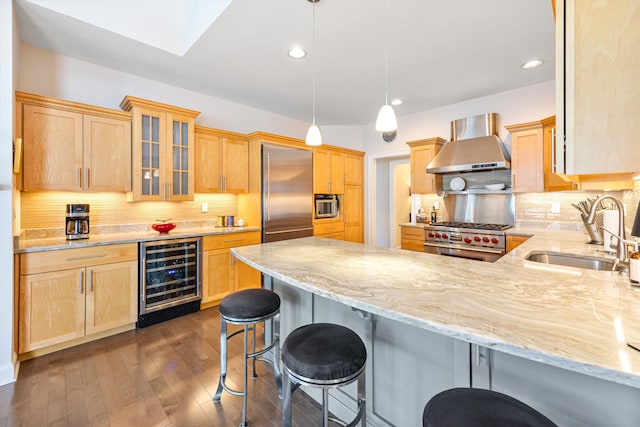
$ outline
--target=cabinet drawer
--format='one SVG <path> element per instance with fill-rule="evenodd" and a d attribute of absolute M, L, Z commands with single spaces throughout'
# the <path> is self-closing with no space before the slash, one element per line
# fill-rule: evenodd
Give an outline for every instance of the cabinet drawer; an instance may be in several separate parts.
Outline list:
<path fill-rule="evenodd" d="M 203 251 L 249 245 L 261 243 L 261 233 L 257 231 L 255 232 L 234 233 L 206 236 L 203 237 Z"/>
<path fill-rule="evenodd" d="M 424 247 L 424 241 L 422 240 L 420 241 L 403 239 L 401 241 L 401 249 L 411 250 L 413 251 L 424 252 L 425 248 Z"/>
<path fill-rule="evenodd" d="M 78 248 L 20 254 L 20 275 L 39 273 L 83 267 L 89 265 L 99 265 L 125 261 L 137 261 L 138 257 L 138 246 L 135 242 L 130 244 L 110 245 Z"/>
<path fill-rule="evenodd" d="M 425 237 L 424 233 L 424 229 L 420 228 L 405 227 L 401 227 L 401 239 L 412 240 L 417 240 L 424 241 Z"/>
<path fill-rule="evenodd" d="M 314 224 L 314 235 L 322 235 L 336 233 L 344 232 L 344 223 L 340 222 L 332 222 L 334 223 L 318 224 Z"/>

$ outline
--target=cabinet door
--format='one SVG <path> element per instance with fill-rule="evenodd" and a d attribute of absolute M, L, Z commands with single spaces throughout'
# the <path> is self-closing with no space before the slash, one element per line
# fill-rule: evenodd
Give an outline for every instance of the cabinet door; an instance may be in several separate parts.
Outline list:
<path fill-rule="evenodd" d="M 543 137 L 544 157 L 543 161 L 544 165 L 544 185 L 545 191 L 552 191 L 573 190 L 576 186 L 567 176 L 556 173 L 557 169 L 557 158 L 555 155 L 555 151 L 557 144 L 557 137 L 555 123 L 555 116 L 542 120 L 543 126 Z"/>
<path fill-rule="evenodd" d="M 330 182 L 329 169 L 330 159 L 328 150 L 323 149 L 313 149 L 313 188 L 315 194 L 326 194 L 330 193 L 329 188 L 329 180 Z"/>
<path fill-rule="evenodd" d="M 426 173 L 426 169 L 428 165 L 434 157 L 441 145 L 432 144 L 411 147 L 411 192 L 414 194 L 430 194 L 438 192 L 438 182 L 439 177 L 437 175 Z"/>
<path fill-rule="evenodd" d="M 84 336 L 85 301 L 84 268 L 78 268 L 53 272 L 25 275 L 20 277 L 19 316 L 19 353 L 23 353 Z"/>
<path fill-rule="evenodd" d="M 362 186 L 357 186 L 347 185 L 345 187 L 345 191 L 343 199 L 343 212 L 345 225 L 344 236 L 344 240 L 353 242 L 362 243 L 364 242 L 364 216 L 363 212 L 364 208 L 363 195 L 363 190 Z"/>
<path fill-rule="evenodd" d="M 134 143 L 133 166 L 133 199 L 142 201 L 163 200 L 167 189 L 164 182 L 164 166 L 166 154 L 164 148 L 166 144 L 166 132 L 165 113 L 139 108 L 134 108 L 132 131 Z"/>
<path fill-rule="evenodd" d="M 234 259 L 234 274 L 235 290 L 240 290 L 252 288 L 262 288 L 262 276 L 261 272 L 241 261 Z"/>
<path fill-rule="evenodd" d="M 556 75 L 558 130 L 566 139 L 566 162 L 559 162 L 559 172 L 570 174 L 591 174 L 636 172 L 640 167 L 640 152 L 637 148 L 637 121 L 640 114 L 640 54 L 636 44 L 640 38 L 640 8 L 637 0 L 595 1 L 566 0 L 559 3 L 556 35 L 557 69 Z M 563 145 L 559 143 L 556 150 L 559 159 L 563 159 L 565 152 Z"/>
<path fill-rule="evenodd" d="M 363 173 L 363 166 L 364 160 L 362 156 L 358 156 L 349 154 L 345 154 L 344 159 L 345 181 L 345 185 L 363 185 L 364 178 Z"/>
<path fill-rule="evenodd" d="M 330 157 L 330 186 L 329 190 L 331 194 L 343 194 L 344 192 L 345 171 L 344 164 L 344 153 L 330 151 L 329 155 Z"/>
<path fill-rule="evenodd" d="M 239 139 L 224 138 L 223 153 L 224 187 L 224 192 L 229 193 L 244 193 L 248 192 L 248 141 Z"/>
<path fill-rule="evenodd" d="M 222 138 L 206 133 L 196 133 L 195 138 L 195 151 L 196 149 L 195 159 L 196 163 L 195 168 L 195 193 L 218 193 L 223 191 L 223 170 L 222 166 L 223 162 L 223 145 Z"/>
<path fill-rule="evenodd" d="M 229 249 L 225 248 L 203 252 L 203 270 L 202 278 L 203 292 L 201 305 L 204 305 L 209 303 L 209 305 L 217 304 L 222 298 L 233 291 L 233 284 L 231 274 L 231 255 Z"/>
<path fill-rule="evenodd" d="M 103 191 L 126 192 L 131 191 L 131 122 L 120 120 L 87 115 L 83 115 L 84 153 L 83 189 L 93 191 Z"/>
<path fill-rule="evenodd" d="M 83 131 L 83 123 L 82 114 L 31 105 L 23 105 L 23 190 L 47 190 L 78 191 L 82 189 Z"/>
<path fill-rule="evenodd" d="M 512 184 L 514 192 L 544 192 L 543 152 L 543 144 L 542 125 L 533 128 L 512 133 Z"/>
<path fill-rule="evenodd" d="M 138 290 L 137 261 L 126 262 L 87 267 L 86 272 L 86 335 L 133 323 L 137 320 L 138 308 Z"/>
<path fill-rule="evenodd" d="M 194 161 L 195 151 L 193 146 L 194 136 L 194 120 L 193 118 L 176 114 L 167 114 L 167 141 L 168 139 L 166 157 L 167 161 L 166 168 L 167 171 L 165 185 L 167 186 L 165 199 L 175 201 L 193 200 L 194 190 Z"/>

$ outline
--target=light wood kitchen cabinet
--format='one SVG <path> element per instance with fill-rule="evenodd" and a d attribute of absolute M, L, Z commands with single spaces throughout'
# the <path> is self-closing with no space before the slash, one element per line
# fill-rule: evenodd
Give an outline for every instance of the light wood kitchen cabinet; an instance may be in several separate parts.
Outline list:
<path fill-rule="evenodd" d="M 200 112 L 133 97 L 127 95 L 120 104 L 121 108 L 132 113 L 132 201 L 156 201 L 160 200 L 173 201 L 194 200 L 194 161 L 195 157 L 194 142 L 194 133 L 195 119 Z"/>
<path fill-rule="evenodd" d="M 570 190 L 576 189 L 576 185 L 565 175 L 555 173 L 553 149 L 555 142 L 555 116 L 544 119 L 544 120 L 508 126 L 504 127 L 511 133 L 512 152 L 511 156 L 512 168 L 512 187 L 514 192 L 536 192 Z"/>
<path fill-rule="evenodd" d="M 425 233 L 423 228 L 409 227 L 405 226 L 401 226 L 401 248 L 403 249 L 421 252 L 424 252 Z"/>
<path fill-rule="evenodd" d="M 127 192 L 131 190 L 131 116 L 127 113 L 51 98 L 17 92 L 16 96 L 18 115 L 18 133 L 22 135 L 23 143 L 23 163 L 21 190 L 56 190 L 60 191 Z"/>
<path fill-rule="evenodd" d="M 235 259 L 230 252 L 229 248 L 261 243 L 261 232 L 246 232 L 204 236 L 203 240 L 202 269 L 202 295 L 201 308 L 207 308 L 218 304 L 227 295 L 237 290 L 252 288 L 258 288 L 262 286 L 261 273 L 249 266 Z"/>
<path fill-rule="evenodd" d="M 431 138 L 407 142 L 410 147 L 411 179 L 411 194 L 431 194 L 436 193 L 442 188 L 442 177 L 439 175 L 426 173 L 426 169 L 428 165 L 446 141 L 438 137 Z"/>
<path fill-rule="evenodd" d="M 38 351 L 54 351 L 67 346 L 134 328 L 138 311 L 138 244 L 123 244 L 20 254 L 19 265 L 19 327 L 18 348 L 20 354 Z"/>
<path fill-rule="evenodd" d="M 249 178 L 248 167 L 248 140 L 241 135 L 197 126 L 195 132 L 195 193 L 248 193 Z"/>
<path fill-rule="evenodd" d="M 364 195 L 363 186 L 359 185 L 346 185 L 343 200 L 343 206 L 342 211 L 344 219 L 344 240 L 359 243 L 364 243 Z"/>
<path fill-rule="evenodd" d="M 320 219 L 314 221 L 314 236 L 334 239 L 339 240 L 345 240 L 345 225 L 342 218 L 332 218 L 330 219 Z"/>
<path fill-rule="evenodd" d="M 640 53 L 636 43 L 640 38 L 640 10 L 637 0 L 597 1 L 564 0 L 557 2 L 556 39 L 556 86 L 557 124 L 559 143 L 556 147 L 556 156 L 558 160 L 558 172 L 574 175 L 614 173 L 632 173 L 640 170 L 640 152 L 637 148 L 637 131 L 640 114 Z"/>
<path fill-rule="evenodd" d="M 507 253 L 516 248 L 527 240 L 528 240 L 530 236 L 514 235 L 507 235 L 506 238 L 506 251 Z"/>
<path fill-rule="evenodd" d="M 345 168 L 344 153 L 339 151 L 323 148 L 313 148 L 313 184 L 314 194 L 344 194 L 345 172 Z"/>
<path fill-rule="evenodd" d="M 344 159 L 345 185 L 360 186 L 364 185 L 364 175 L 363 171 L 364 167 L 364 161 L 363 156 L 359 155 L 349 154 L 345 154 Z"/>

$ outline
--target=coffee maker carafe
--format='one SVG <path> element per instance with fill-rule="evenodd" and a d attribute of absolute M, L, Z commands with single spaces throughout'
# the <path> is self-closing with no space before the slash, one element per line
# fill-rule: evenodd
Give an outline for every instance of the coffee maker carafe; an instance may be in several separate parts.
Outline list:
<path fill-rule="evenodd" d="M 66 225 L 65 229 L 67 240 L 84 239 L 88 238 L 90 229 L 89 226 L 89 204 L 66 204 Z"/>

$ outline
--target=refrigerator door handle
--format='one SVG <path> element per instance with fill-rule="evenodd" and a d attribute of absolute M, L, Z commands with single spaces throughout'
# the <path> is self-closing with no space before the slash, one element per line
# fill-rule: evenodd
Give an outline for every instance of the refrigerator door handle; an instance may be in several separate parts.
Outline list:
<path fill-rule="evenodd" d="M 267 191 L 266 206 L 267 220 L 271 220 L 270 213 L 270 155 L 271 154 L 267 153 Z"/>
<path fill-rule="evenodd" d="M 307 228 L 291 229 L 287 230 L 273 231 L 266 231 L 265 234 L 267 235 L 271 235 L 289 233 L 303 231 L 313 230 L 313 227 L 309 227 Z"/>

